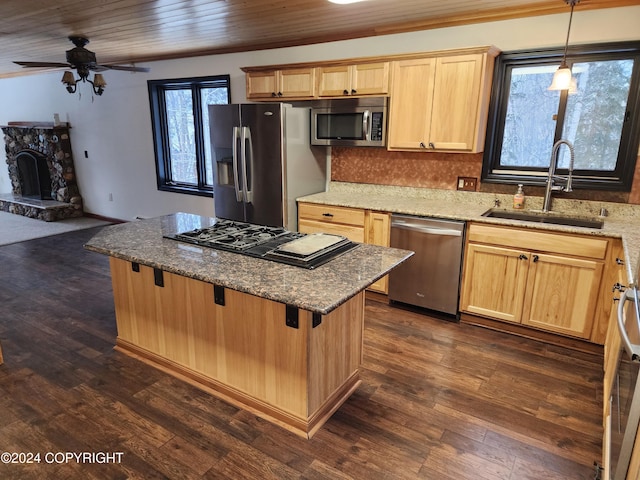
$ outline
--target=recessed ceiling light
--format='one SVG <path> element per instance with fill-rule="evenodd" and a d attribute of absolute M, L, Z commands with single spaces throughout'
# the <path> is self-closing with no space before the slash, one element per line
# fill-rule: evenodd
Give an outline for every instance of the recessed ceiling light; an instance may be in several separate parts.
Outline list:
<path fill-rule="evenodd" d="M 363 1 L 367 1 L 365 0 L 329 0 L 329 2 L 337 4 L 348 4 L 355 3 Z"/>

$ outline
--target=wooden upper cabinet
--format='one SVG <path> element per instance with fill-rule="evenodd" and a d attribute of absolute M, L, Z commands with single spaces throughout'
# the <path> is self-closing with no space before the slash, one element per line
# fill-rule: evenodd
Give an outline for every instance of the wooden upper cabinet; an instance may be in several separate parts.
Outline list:
<path fill-rule="evenodd" d="M 474 152 L 482 151 L 486 129 L 487 113 L 493 69 L 494 55 L 486 52 L 395 61 L 392 65 L 392 83 L 388 143 L 389 150 L 428 150 Z"/>
<path fill-rule="evenodd" d="M 365 95 L 384 95 L 388 94 L 389 88 L 389 62 L 380 62 L 378 63 L 367 63 L 351 65 L 339 65 L 318 67 L 318 96 L 323 97 L 358 96 Z"/>
<path fill-rule="evenodd" d="M 481 120 L 478 116 L 478 111 L 480 107 L 484 55 L 476 54 L 452 57 L 443 57 L 436 59 L 431 128 L 429 141 L 439 150 L 474 150 L 476 142 L 475 134 Z"/>
<path fill-rule="evenodd" d="M 393 62 L 392 69 L 393 84 L 391 94 L 388 131 L 388 149 L 410 149 L 427 148 L 431 122 L 431 108 L 433 101 L 433 88 L 435 73 L 435 58 L 423 58 L 421 59 L 405 60 Z"/>
<path fill-rule="evenodd" d="M 258 100 L 305 99 L 309 99 L 315 97 L 315 68 L 291 68 L 293 69 L 271 70 L 260 70 L 247 72 L 246 77 L 246 93 L 247 99 Z"/>

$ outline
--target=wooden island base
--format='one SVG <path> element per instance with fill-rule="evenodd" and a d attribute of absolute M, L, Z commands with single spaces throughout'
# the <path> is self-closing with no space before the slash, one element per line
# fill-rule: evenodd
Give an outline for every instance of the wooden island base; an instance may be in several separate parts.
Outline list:
<path fill-rule="evenodd" d="M 359 370 L 362 360 L 364 313 L 364 291 L 360 293 L 326 315 L 321 315 L 238 291 L 216 287 L 212 284 L 111 257 L 110 261 L 118 332 L 116 349 L 160 369 L 231 403 L 309 439 L 360 385 Z"/>

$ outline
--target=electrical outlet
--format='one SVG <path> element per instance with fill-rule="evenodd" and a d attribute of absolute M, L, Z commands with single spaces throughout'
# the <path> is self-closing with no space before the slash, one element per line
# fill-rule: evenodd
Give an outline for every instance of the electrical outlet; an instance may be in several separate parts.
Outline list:
<path fill-rule="evenodd" d="M 477 177 L 458 177 L 457 190 L 472 191 L 476 191 L 477 187 Z"/>

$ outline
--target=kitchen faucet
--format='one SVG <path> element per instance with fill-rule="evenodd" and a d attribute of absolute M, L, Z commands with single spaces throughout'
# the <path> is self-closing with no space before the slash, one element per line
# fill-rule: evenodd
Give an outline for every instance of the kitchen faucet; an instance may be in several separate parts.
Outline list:
<path fill-rule="evenodd" d="M 560 139 L 554 145 L 552 151 L 544 200 L 542 211 L 546 213 L 550 211 L 551 207 L 551 195 L 552 191 L 572 192 L 572 177 L 574 162 L 574 147 L 568 140 Z M 558 159 L 558 153 L 559 149 L 562 144 L 566 145 L 570 151 L 570 156 L 569 173 L 567 177 L 555 175 L 555 171 L 557 167 Z M 559 185 L 554 185 L 554 180 L 558 178 L 566 179 L 566 185 L 563 187 Z"/>

